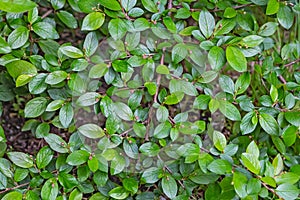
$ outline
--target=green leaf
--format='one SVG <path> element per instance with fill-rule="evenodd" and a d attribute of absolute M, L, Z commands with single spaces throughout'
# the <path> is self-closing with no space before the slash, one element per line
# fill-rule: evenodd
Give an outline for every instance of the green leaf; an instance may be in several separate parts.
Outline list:
<path fill-rule="evenodd" d="M 152 157 L 156 156 L 159 153 L 160 149 L 158 145 L 152 142 L 148 142 L 143 144 L 142 144 L 139 149 L 141 153 L 147 156 Z"/>
<path fill-rule="evenodd" d="M 271 98 L 273 102 L 277 101 L 278 97 L 278 92 L 277 88 L 273 85 L 271 85 L 270 94 Z"/>
<path fill-rule="evenodd" d="M 172 61 L 177 64 L 178 63 L 185 59 L 185 58 L 187 55 L 188 54 L 185 44 L 184 44 L 178 43 L 180 44 L 175 45 L 172 50 Z"/>
<path fill-rule="evenodd" d="M 156 117 L 159 122 L 163 122 L 167 121 L 169 116 L 169 112 L 167 108 L 163 106 L 159 106 L 159 107 L 156 112 Z"/>
<path fill-rule="evenodd" d="M 75 47 L 71 46 L 62 46 L 64 47 L 60 47 L 59 50 L 65 55 L 71 58 L 79 58 L 83 57 L 83 55 L 82 51 Z"/>
<path fill-rule="evenodd" d="M 298 174 L 291 172 L 286 172 L 288 173 L 283 173 L 278 176 L 275 177 L 276 182 L 277 184 L 281 184 L 286 183 L 295 184 L 299 181 L 300 177 Z"/>
<path fill-rule="evenodd" d="M 74 115 L 74 111 L 72 106 L 69 102 L 62 106 L 62 107 L 59 112 L 59 119 L 61 123 L 64 128 L 68 128 L 70 125 L 73 119 Z"/>
<path fill-rule="evenodd" d="M 228 7 L 227 7 L 224 12 L 223 16 L 227 18 L 232 18 L 236 16 L 237 14 L 236 10 L 234 8 Z"/>
<path fill-rule="evenodd" d="M 253 155 L 255 159 L 258 159 L 259 157 L 260 152 L 259 151 L 258 147 L 254 141 L 253 141 L 247 146 L 246 153 Z"/>
<path fill-rule="evenodd" d="M 82 107 L 94 105 L 95 104 L 100 100 L 101 96 L 101 95 L 95 92 L 88 92 L 84 94 L 79 97 L 76 102 L 77 105 Z"/>
<path fill-rule="evenodd" d="M 177 184 L 175 180 L 172 176 L 166 176 L 168 177 L 163 177 L 162 181 L 161 184 L 162 182 L 162 187 L 163 191 L 166 195 L 168 197 L 171 199 L 172 199 L 176 196 L 178 188 Z"/>
<path fill-rule="evenodd" d="M 269 0 L 267 5 L 266 14 L 268 15 L 272 15 L 277 13 L 279 9 L 279 2 L 276 0 Z"/>
<path fill-rule="evenodd" d="M 46 109 L 47 105 L 47 99 L 43 97 L 37 97 L 35 98 L 30 100 L 25 106 L 24 113 L 26 118 L 35 118 L 43 114 Z"/>
<path fill-rule="evenodd" d="M 132 17 L 139 17 L 143 15 L 144 14 L 144 10 L 140 9 L 142 8 L 134 7 L 136 8 L 132 8 L 128 13 L 129 16 Z"/>
<path fill-rule="evenodd" d="M 167 121 L 165 121 L 165 122 L 158 125 L 156 127 L 153 134 L 154 137 L 160 139 L 168 137 L 169 134 L 172 127 L 170 123 Z"/>
<path fill-rule="evenodd" d="M 126 11 L 128 12 L 130 10 L 136 5 L 137 1 L 138 0 L 121 0 L 121 4 L 122 6 L 125 10 Z"/>
<path fill-rule="evenodd" d="M 5 38 L 4 40 L 1 36 L 0 39 L 0 53 L 3 54 L 7 54 L 11 52 L 11 50 L 10 46 L 5 40 Z"/>
<path fill-rule="evenodd" d="M 83 20 L 81 30 L 84 31 L 91 31 L 99 29 L 103 24 L 105 19 L 105 14 L 100 12 L 95 12 L 88 14 Z"/>
<path fill-rule="evenodd" d="M 241 120 L 241 116 L 239 111 L 234 105 L 229 102 L 224 100 L 221 100 L 219 101 L 220 105 L 219 103 L 219 108 L 222 114 L 227 118 L 233 121 L 239 121 Z"/>
<path fill-rule="evenodd" d="M 231 67 L 235 70 L 239 72 L 243 72 L 247 70 L 247 61 L 244 55 L 241 51 L 241 50 L 236 47 L 230 46 L 229 45 L 226 49 L 226 58 Z"/>
<path fill-rule="evenodd" d="M 297 199 L 299 194 L 300 193 L 298 188 L 296 186 L 289 183 L 285 183 L 280 185 L 275 189 L 275 191 L 281 198 L 285 199 L 294 200 L 292 199 Z"/>
<path fill-rule="evenodd" d="M 13 78 L 17 78 L 19 76 L 24 74 L 28 75 L 32 75 L 33 76 L 37 74 L 37 70 L 35 66 L 30 63 L 26 61 L 20 60 L 16 60 L 11 62 L 7 64 L 6 63 L 6 68 L 8 72 Z"/>
<path fill-rule="evenodd" d="M 61 108 L 65 101 L 63 100 L 55 100 L 53 101 L 47 105 L 46 111 L 51 112 L 51 111 L 55 111 Z"/>
<path fill-rule="evenodd" d="M 55 151 L 61 153 L 66 153 L 68 152 L 67 143 L 59 136 L 54 134 L 50 134 L 45 137 L 44 136 L 45 141 L 49 144 L 50 148 Z"/>
<path fill-rule="evenodd" d="M 56 178 L 51 178 L 46 181 L 42 187 L 41 194 L 42 199 L 53 200 L 55 200 L 57 196 L 59 191 L 58 189 L 58 185 L 56 180 L 54 179 Z"/>
<path fill-rule="evenodd" d="M 287 127 L 284 131 L 282 135 L 283 139 L 284 142 L 287 147 L 289 147 L 293 145 L 295 143 L 297 134 L 297 127 L 295 126 L 290 126 L 288 127 Z"/>
<path fill-rule="evenodd" d="M 244 198 L 248 195 L 247 192 L 246 188 L 248 180 L 248 179 L 245 175 L 238 171 L 235 171 L 233 175 L 233 182 L 234 188 L 236 192 L 240 198 Z"/>
<path fill-rule="evenodd" d="M 223 91 L 233 95 L 235 90 L 234 86 L 234 82 L 233 81 L 230 77 L 225 75 L 221 75 L 219 78 L 219 83 Z"/>
<path fill-rule="evenodd" d="M 148 10 L 150 12 L 154 13 L 158 12 L 157 6 L 155 5 L 154 1 L 150 0 L 142 0 L 142 3 L 146 10 Z"/>
<path fill-rule="evenodd" d="M 259 28 L 258 34 L 265 37 L 273 35 L 276 31 L 278 26 L 278 23 L 274 22 L 268 22 L 264 24 Z"/>
<path fill-rule="evenodd" d="M 176 15 L 173 17 L 180 19 L 186 19 L 190 17 L 191 15 L 191 11 L 189 9 L 185 8 L 180 8 L 179 10 L 178 8 Z"/>
<path fill-rule="evenodd" d="M 16 87 L 20 87 L 25 85 L 31 81 L 32 79 L 32 75 L 29 75 L 23 74 L 19 76 L 18 77 L 16 80 Z"/>
<path fill-rule="evenodd" d="M 138 181 L 133 178 L 125 178 L 124 180 L 123 178 L 122 184 L 123 182 L 123 186 L 125 189 L 133 194 L 135 194 L 138 190 Z"/>
<path fill-rule="evenodd" d="M 179 91 L 177 92 L 175 92 L 170 95 L 166 96 L 164 103 L 168 105 L 172 105 L 177 104 L 183 99 L 184 95 L 184 93 Z"/>
<path fill-rule="evenodd" d="M 98 42 L 99 44 L 97 36 L 95 32 L 89 32 L 86 36 L 86 37 L 84 41 L 83 48 L 86 56 L 90 57 L 91 56 L 95 53 L 98 47 Z"/>
<path fill-rule="evenodd" d="M 271 135 L 278 135 L 279 133 L 279 127 L 276 121 L 271 115 L 264 113 L 260 113 L 259 118 L 259 122 L 261 126 L 265 132 Z"/>
<path fill-rule="evenodd" d="M 76 18 L 70 13 L 66 11 L 62 10 L 57 13 L 58 18 L 69 28 L 72 29 L 76 29 L 78 26 Z"/>
<path fill-rule="evenodd" d="M 14 191 L 10 192 L 4 195 L 1 200 L 13 200 L 11 199 L 16 200 L 22 200 L 23 198 L 23 196 L 21 192 L 17 191 Z M 1 8 L 1 3 L 0 6 Z"/>
<path fill-rule="evenodd" d="M 12 32 L 10 34 L 8 37 L 7 41 L 9 45 L 10 45 L 12 49 L 16 49 L 21 47 L 28 41 L 29 35 L 29 31 L 26 27 L 22 26 L 20 26 Z"/>
<path fill-rule="evenodd" d="M 120 200 L 124 199 L 128 197 L 129 193 L 130 192 L 126 191 L 126 189 L 120 186 L 118 187 L 116 187 L 109 191 L 108 195 L 113 198 L 119 200 Z"/>
<path fill-rule="evenodd" d="M 255 117 L 256 113 L 253 111 L 254 112 L 250 112 L 246 114 L 243 118 L 241 122 L 240 127 L 241 130 L 243 135 L 251 133 L 254 131 L 257 125 L 257 120 L 254 124 L 252 118 Z"/>
<path fill-rule="evenodd" d="M 110 1 L 104 0 L 99 0 L 100 4 L 100 5 L 104 6 L 104 7 L 114 11 L 118 11 L 121 10 L 121 7 L 118 1 L 116 0 L 108 0 Z"/>
<path fill-rule="evenodd" d="M 125 158 L 122 156 L 116 156 L 112 159 L 111 164 L 110 172 L 113 176 L 114 175 L 121 173 L 124 169 L 126 164 Z"/>
<path fill-rule="evenodd" d="M 251 82 L 251 76 L 249 72 L 246 72 L 242 74 L 237 80 L 235 84 L 235 88 L 236 94 L 241 94 L 245 92 L 248 88 Z"/>
<path fill-rule="evenodd" d="M 100 78 L 104 76 L 108 71 L 108 67 L 107 64 L 103 63 L 99 63 L 101 64 L 94 65 L 90 70 L 89 73 L 89 77 L 92 78 Z"/>
<path fill-rule="evenodd" d="M 95 124 L 85 124 L 81 126 L 78 129 L 79 133 L 80 133 L 86 137 L 93 139 L 100 138 L 104 136 L 104 132 L 102 128 Z"/>
<path fill-rule="evenodd" d="M 260 36 L 256 35 L 249 35 L 245 37 L 241 40 L 240 45 L 247 47 L 245 48 L 254 47 L 260 45 L 264 40 L 264 38 Z"/>
<path fill-rule="evenodd" d="M 227 144 L 225 136 L 220 132 L 218 131 L 214 131 L 213 134 L 213 143 L 216 149 L 217 149 L 222 152 L 222 150 L 223 152 Z"/>
<path fill-rule="evenodd" d="M 202 33 L 206 38 L 209 38 L 212 34 L 214 30 L 215 26 L 215 20 L 213 16 L 210 12 L 206 10 L 202 10 L 200 13 L 199 18 L 199 26 Z"/>
<path fill-rule="evenodd" d="M 299 127 L 300 125 L 300 112 L 298 111 L 288 111 L 290 112 L 286 112 L 285 115 L 285 119 L 291 124 L 297 127 Z"/>
<path fill-rule="evenodd" d="M 28 0 L 1 0 L 0 2 L 0 6 L 1 10 L 6 11 L 4 12 L 20 13 L 28 11 L 32 9 L 38 5 L 32 1 Z"/>
<path fill-rule="evenodd" d="M 88 162 L 88 166 L 89 168 L 92 172 L 96 172 L 99 168 L 99 164 L 98 160 L 95 156 L 91 157 L 90 155 Z"/>
<path fill-rule="evenodd" d="M 272 164 L 274 168 L 274 174 L 275 176 L 280 174 L 284 168 L 283 160 L 282 159 L 280 155 L 281 154 L 277 154 L 277 155 L 272 162 Z"/>
<path fill-rule="evenodd" d="M 124 37 L 127 31 L 127 26 L 123 21 L 122 19 L 118 18 L 116 19 L 114 19 L 110 20 L 109 24 L 108 25 L 108 30 L 111 36 L 114 40 L 118 40 Z"/>
<path fill-rule="evenodd" d="M 69 165 L 76 166 L 77 166 L 87 162 L 89 158 L 90 155 L 91 154 L 84 150 L 78 150 L 73 152 L 69 155 L 68 156 L 66 161 Z"/>
<path fill-rule="evenodd" d="M 170 72 L 167 66 L 163 65 L 158 65 L 156 69 L 156 73 L 162 74 L 166 74 L 164 75 L 169 74 L 170 74 Z"/>
<path fill-rule="evenodd" d="M 208 61 L 211 66 L 213 70 L 219 70 L 225 65 L 226 61 L 225 52 L 221 47 L 215 46 L 209 50 L 208 57 Z"/>
<path fill-rule="evenodd" d="M 157 90 L 156 84 L 152 82 L 146 82 L 144 85 L 147 89 L 150 95 L 154 95 L 156 92 L 156 88 Z"/>
<path fill-rule="evenodd" d="M 50 73 L 45 80 L 45 83 L 52 85 L 58 84 L 59 83 L 63 81 L 67 78 L 68 74 L 64 71 L 55 71 L 51 73 Z"/>
<path fill-rule="evenodd" d="M 22 168 L 29 168 L 33 166 L 33 158 L 31 157 L 27 154 L 20 152 L 8 152 L 7 155 L 10 160 L 16 165 Z"/>
<path fill-rule="evenodd" d="M 226 160 L 221 159 L 217 159 L 210 163 L 207 167 L 207 169 L 214 173 L 221 175 L 223 175 L 231 172 L 232 171 L 232 167 L 231 163 L 230 163 Z"/>
<path fill-rule="evenodd" d="M 244 166 L 250 171 L 255 174 L 259 174 L 261 166 L 260 167 L 260 163 L 259 161 L 255 156 L 255 155 L 247 153 L 242 153 L 241 158 Z"/>
<path fill-rule="evenodd" d="M 39 36 L 44 39 L 58 39 L 59 37 L 59 35 L 56 30 L 50 23 L 44 22 L 36 22 L 38 23 L 34 23 L 32 27 L 33 31 Z"/>
<path fill-rule="evenodd" d="M 67 189 L 71 189 L 78 185 L 78 182 L 74 176 L 65 172 L 60 172 L 58 176 L 59 183 L 65 188 Z M 71 199 L 70 197 L 69 199 Z"/>
<path fill-rule="evenodd" d="M 132 110 L 125 104 L 121 102 L 117 102 L 113 104 L 114 110 L 114 111 L 117 115 L 117 116 L 126 121 L 132 121 L 134 117 Z"/>
<path fill-rule="evenodd" d="M 53 152 L 48 146 L 44 146 L 46 147 L 41 148 L 38 153 L 36 157 L 36 163 L 38 168 L 41 169 L 46 167 L 51 161 L 53 157 Z"/>
<path fill-rule="evenodd" d="M 278 21 L 280 25 L 286 29 L 290 29 L 292 26 L 294 22 L 294 14 L 287 4 L 286 6 L 280 6 L 279 10 L 277 14 Z"/>

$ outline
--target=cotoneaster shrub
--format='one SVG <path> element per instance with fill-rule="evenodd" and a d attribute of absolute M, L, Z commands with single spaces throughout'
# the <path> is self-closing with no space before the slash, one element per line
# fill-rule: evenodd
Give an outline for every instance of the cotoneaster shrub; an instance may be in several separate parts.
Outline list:
<path fill-rule="evenodd" d="M 32 134 L 42 145 L 33 152 L 27 153 L 15 150 L 13 145 L 6 146 L 6 132 L 0 127 L 0 194 L 3 200 L 25 200 L 140 199 L 212 199 L 297 199 L 299 195 L 300 163 L 300 141 L 299 137 L 300 117 L 300 73 L 299 69 L 300 45 L 300 10 L 299 1 L 256 0 L 200 0 L 47 0 L 0 0 L 0 70 L 0 89 L 1 111 L 12 102 L 19 118 L 26 120 L 21 134 Z"/>

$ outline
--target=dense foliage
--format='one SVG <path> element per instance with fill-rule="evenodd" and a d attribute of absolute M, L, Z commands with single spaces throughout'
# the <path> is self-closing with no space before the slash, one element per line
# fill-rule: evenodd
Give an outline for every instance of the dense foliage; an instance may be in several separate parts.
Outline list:
<path fill-rule="evenodd" d="M 300 73 L 299 68 L 300 46 L 300 5 L 298 0 L 280 2 L 276 0 L 114 0 L 0 0 L 0 88 L 1 114 L 7 105 L 13 105 L 19 119 L 27 119 L 20 134 L 30 134 L 40 141 L 40 148 L 28 153 L 16 150 L 12 144 L 7 145 L 6 130 L 0 127 L 0 195 L 3 200 L 40 199 L 50 200 L 111 199 L 212 199 L 297 199 L 300 192 L 300 140 L 299 136 L 300 118 Z"/>

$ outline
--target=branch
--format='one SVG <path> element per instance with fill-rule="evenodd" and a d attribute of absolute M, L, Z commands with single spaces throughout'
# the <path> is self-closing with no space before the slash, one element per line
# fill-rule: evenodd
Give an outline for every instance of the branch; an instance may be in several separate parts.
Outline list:
<path fill-rule="evenodd" d="M 52 10 L 49 10 L 40 17 L 43 19 L 45 18 L 52 13 Z"/>
<path fill-rule="evenodd" d="M 288 67 L 299 62 L 300 62 L 300 58 L 298 59 L 293 61 L 289 63 L 284 65 L 286 67 Z"/>
<path fill-rule="evenodd" d="M 2 194 L 6 192 L 14 190 L 25 186 L 29 185 L 29 181 L 28 183 L 21 184 L 11 188 L 7 188 L 4 190 L 0 191 L 0 194 Z"/>
<path fill-rule="evenodd" d="M 280 198 L 281 198 L 275 191 L 275 190 L 269 187 L 266 183 L 262 182 L 262 184 L 265 188 L 276 196 Z"/>
<path fill-rule="evenodd" d="M 172 0 L 169 0 L 168 3 L 168 5 L 167 9 L 170 10 L 171 10 L 173 5 L 171 4 L 173 4 Z M 168 15 L 171 15 L 171 12 L 169 10 Z"/>

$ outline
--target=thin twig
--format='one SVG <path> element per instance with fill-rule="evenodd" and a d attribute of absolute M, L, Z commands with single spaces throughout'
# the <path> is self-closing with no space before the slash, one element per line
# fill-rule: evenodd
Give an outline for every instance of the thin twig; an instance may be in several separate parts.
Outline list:
<path fill-rule="evenodd" d="M 286 84 L 287 83 L 283 76 L 281 75 L 278 76 L 278 77 L 280 81 L 284 84 Z"/>
<path fill-rule="evenodd" d="M 167 6 L 168 10 L 171 10 L 173 5 L 171 4 L 173 4 L 172 0 L 169 0 L 168 3 L 168 8 Z M 168 13 L 169 17 L 171 15 L 171 11 L 169 11 Z"/>
<path fill-rule="evenodd" d="M 262 185 L 268 190 L 276 196 L 280 198 L 280 196 L 276 193 L 274 189 L 270 188 L 266 183 L 262 182 Z"/>
<path fill-rule="evenodd" d="M 28 183 L 21 184 L 11 188 L 7 188 L 4 190 L 0 191 L 0 194 L 2 194 L 6 192 L 20 188 L 25 186 L 29 185 L 29 181 Z"/>
<path fill-rule="evenodd" d="M 45 18 L 52 13 L 52 10 L 49 10 L 40 17 L 43 19 Z"/>
<path fill-rule="evenodd" d="M 300 62 L 300 58 L 298 59 L 293 61 L 289 63 L 284 65 L 286 67 L 288 67 L 299 62 Z"/>

